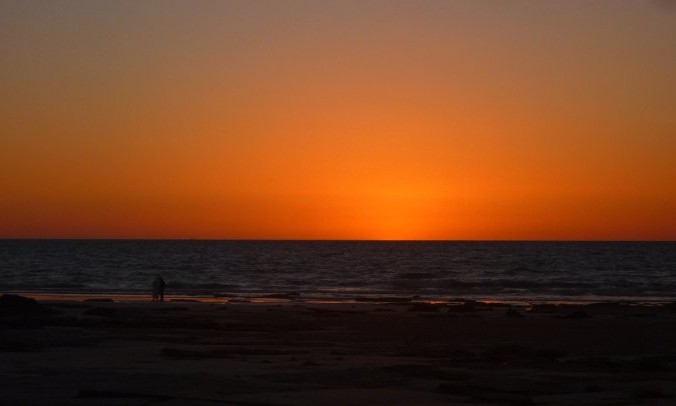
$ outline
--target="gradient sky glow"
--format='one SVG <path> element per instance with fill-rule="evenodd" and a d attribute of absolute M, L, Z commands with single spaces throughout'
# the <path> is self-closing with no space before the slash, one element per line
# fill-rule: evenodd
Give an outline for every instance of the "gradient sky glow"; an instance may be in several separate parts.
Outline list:
<path fill-rule="evenodd" d="M 676 8 L 671 1 L 632 0 L 302 1 L 201 1 L 0 0 L 0 237 L 79 238 L 444 239 L 676 240 Z"/>

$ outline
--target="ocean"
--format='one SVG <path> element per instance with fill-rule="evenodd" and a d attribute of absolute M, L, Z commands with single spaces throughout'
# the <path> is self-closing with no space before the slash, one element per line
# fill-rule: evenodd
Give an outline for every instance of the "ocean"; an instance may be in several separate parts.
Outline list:
<path fill-rule="evenodd" d="M 507 301 L 564 301 L 571 302 L 620 300 L 649 302 L 672 301 L 676 296 L 676 242 L 489 242 L 385 241 L 258 241 L 154 240 L 0 240 L 0 293 L 149 294 L 153 278 L 160 274 L 167 282 L 167 295 L 234 298 L 287 297 L 297 300 L 373 300 L 378 298 L 450 301 L 461 299 Z"/>

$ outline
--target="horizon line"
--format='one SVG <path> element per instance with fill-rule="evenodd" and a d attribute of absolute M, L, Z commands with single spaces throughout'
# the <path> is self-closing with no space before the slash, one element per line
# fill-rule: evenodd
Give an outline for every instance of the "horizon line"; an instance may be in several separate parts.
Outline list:
<path fill-rule="evenodd" d="M 648 239 L 340 239 L 320 238 L 316 239 L 306 238 L 187 238 L 183 237 L 171 238 L 105 237 L 0 237 L 0 241 L 201 241 L 262 242 L 507 242 L 558 242 L 573 243 L 577 242 L 604 243 L 612 242 L 643 243 L 653 242 L 660 243 L 676 243 L 676 240 Z"/>

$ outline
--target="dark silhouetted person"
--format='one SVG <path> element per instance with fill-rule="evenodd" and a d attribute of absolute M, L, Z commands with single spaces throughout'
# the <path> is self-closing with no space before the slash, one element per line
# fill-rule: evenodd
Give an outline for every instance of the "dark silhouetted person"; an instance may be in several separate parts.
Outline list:
<path fill-rule="evenodd" d="M 163 280 L 162 276 L 157 276 L 153 282 L 152 291 L 152 295 L 153 301 L 164 301 L 164 292 L 166 285 L 165 281 Z"/>

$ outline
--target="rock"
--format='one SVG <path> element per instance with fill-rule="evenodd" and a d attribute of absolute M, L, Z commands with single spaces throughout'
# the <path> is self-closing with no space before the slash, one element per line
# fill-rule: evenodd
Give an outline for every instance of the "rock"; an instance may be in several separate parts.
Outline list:
<path fill-rule="evenodd" d="M 412 297 L 358 297 L 353 299 L 357 302 L 361 302 L 386 303 L 410 303 L 414 299 L 419 299 L 419 296 Z"/>
<path fill-rule="evenodd" d="M 300 295 L 299 293 L 291 292 L 289 293 L 275 293 L 261 296 L 261 298 L 276 299 L 295 299 L 301 296 Z"/>
<path fill-rule="evenodd" d="M 65 302 L 61 303 L 56 303 L 49 305 L 52 307 L 64 308 L 69 309 L 77 309 L 88 308 L 89 306 L 85 304 L 81 303 L 73 302 Z"/>
<path fill-rule="evenodd" d="M 449 312 L 466 313 L 474 312 L 478 309 L 476 309 L 477 302 L 469 300 L 465 302 L 461 305 L 454 305 L 449 307 L 448 310 Z"/>
<path fill-rule="evenodd" d="M 439 304 L 420 302 L 422 303 L 414 303 L 408 310 L 408 311 L 413 312 L 438 312 L 440 308 L 445 305 L 439 305 Z"/>
<path fill-rule="evenodd" d="M 591 318 L 590 314 L 582 310 L 578 310 L 564 316 L 561 318 L 570 319 L 582 319 Z"/>
<path fill-rule="evenodd" d="M 9 314 L 40 313 L 45 313 L 50 311 L 46 307 L 40 304 L 34 299 L 12 294 L 5 294 L 0 297 L 0 314 Z"/>
<path fill-rule="evenodd" d="M 631 302 L 598 302 L 596 303 L 591 303 L 585 306 L 586 308 L 599 309 L 614 309 L 621 308 L 625 306 Z"/>
<path fill-rule="evenodd" d="M 516 318 L 522 317 L 521 313 L 520 313 L 516 310 L 512 308 L 509 308 L 505 314 L 505 316 L 509 317 Z"/>
<path fill-rule="evenodd" d="M 546 303 L 544 304 L 538 304 L 532 305 L 530 311 L 536 313 L 552 313 L 556 312 L 559 308 L 559 306 L 555 304 Z"/>

